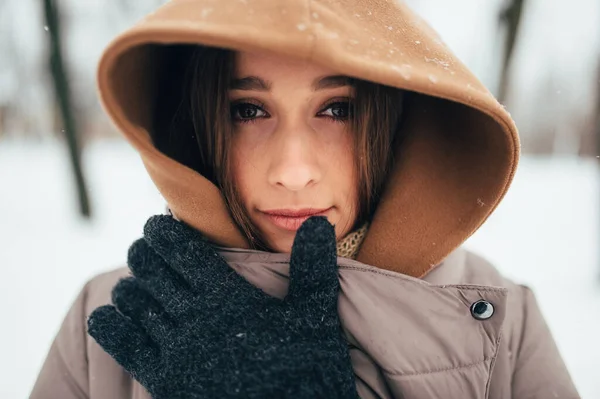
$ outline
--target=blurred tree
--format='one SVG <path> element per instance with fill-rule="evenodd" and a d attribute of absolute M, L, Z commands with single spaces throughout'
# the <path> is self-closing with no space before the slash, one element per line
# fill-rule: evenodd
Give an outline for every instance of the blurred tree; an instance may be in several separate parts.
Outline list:
<path fill-rule="evenodd" d="M 596 163 L 600 169 L 600 159 L 598 159 L 600 156 L 600 57 L 597 66 L 597 72 L 596 79 L 597 77 L 596 102 L 596 110 L 595 137 Z M 600 246 L 597 250 L 600 251 Z M 599 276 L 600 279 L 600 273 Z"/>
<path fill-rule="evenodd" d="M 596 106 L 595 135 L 595 151 L 596 157 L 600 156 L 600 58 L 598 61 L 597 69 L 596 100 Z"/>
<path fill-rule="evenodd" d="M 504 8 L 500 15 L 500 20 L 501 26 L 506 27 L 507 30 L 504 49 L 499 86 L 498 98 L 500 102 L 505 102 L 509 81 L 508 71 L 512 58 L 519 31 L 520 24 L 522 19 L 522 13 L 525 2 L 525 0 L 508 0 L 509 4 Z"/>
<path fill-rule="evenodd" d="M 59 14 L 55 0 L 43 0 L 44 12 L 45 19 L 50 41 L 50 67 L 54 85 L 55 92 L 59 105 L 61 113 L 65 136 L 69 149 L 70 157 L 76 183 L 79 201 L 80 211 L 83 216 L 87 218 L 91 217 L 91 212 L 88 194 L 81 166 L 81 153 L 78 139 L 76 122 L 72 110 L 69 84 L 63 58 L 61 42 Z"/>

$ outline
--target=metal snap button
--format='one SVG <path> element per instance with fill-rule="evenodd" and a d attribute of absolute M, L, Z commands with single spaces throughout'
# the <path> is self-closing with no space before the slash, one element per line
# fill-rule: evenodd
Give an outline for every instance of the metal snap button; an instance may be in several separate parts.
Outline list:
<path fill-rule="evenodd" d="M 479 300 L 471 305 L 471 313 L 474 318 L 478 320 L 486 320 L 492 317 L 494 313 L 494 306 L 487 301 L 483 300 Z"/>

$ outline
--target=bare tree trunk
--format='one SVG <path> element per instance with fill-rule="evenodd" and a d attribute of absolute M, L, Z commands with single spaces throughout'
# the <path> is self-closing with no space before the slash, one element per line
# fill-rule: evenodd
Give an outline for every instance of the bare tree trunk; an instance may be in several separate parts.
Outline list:
<path fill-rule="evenodd" d="M 597 67 L 597 74 L 596 76 L 597 80 L 596 99 L 596 113 L 595 117 L 596 117 L 594 129 L 595 136 L 595 140 L 596 160 L 597 168 L 600 169 L 600 108 L 600 58 Z M 600 251 L 600 247 L 596 250 Z M 597 184 L 600 184 L 598 181 Z M 599 277 L 600 279 L 600 272 Z"/>
<path fill-rule="evenodd" d="M 84 217 L 89 218 L 91 214 L 88 192 L 86 186 L 81 166 L 81 153 L 78 141 L 77 128 L 72 109 L 70 90 L 62 54 L 59 14 L 55 0 L 43 0 L 44 9 L 44 13 L 47 25 L 46 29 L 49 33 L 50 43 L 50 67 L 52 75 L 56 97 L 58 101 L 61 113 L 65 136 L 68 146 L 78 194 L 80 211 Z"/>
<path fill-rule="evenodd" d="M 507 26 L 507 32 L 505 44 L 503 61 L 499 86 L 499 93 L 498 97 L 500 102 L 505 102 L 509 82 L 508 79 L 508 71 L 512 58 L 522 18 L 522 11 L 526 0 L 510 0 L 510 4 L 506 7 L 500 16 L 501 24 Z"/>
<path fill-rule="evenodd" d="M 597 72 L 596 107 L 596 113 L 595 118 L 596 116 L 595 131 L 595 141 L 596 157 L 600 156 L 600 60 L 598 61 Z"/>

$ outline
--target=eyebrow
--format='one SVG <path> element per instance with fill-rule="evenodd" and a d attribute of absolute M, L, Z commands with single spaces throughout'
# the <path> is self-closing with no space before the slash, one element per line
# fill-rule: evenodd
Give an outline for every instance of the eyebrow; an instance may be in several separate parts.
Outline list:
<path fill-rule="evenodd" d="M 255 91 L 270 91 L 271 87 L 271 84 L 256 76 L 250 76 L 238 79 L 234 79 L 229 86 L 230 90 Z"/>
<path fill-rule="evenodd" d="M 318 79 L 313 82 L 312 87 L 313 91 L 321 90 L 326 89 L 330 89 L 347 86 L 351 86 L 353 82 L 351 78 L 343 75 L 336 75 L 332 76 L 328 76 Z"/>
<path fill-rule="evenodd" d="M 249 76 L 242 78 L 233 80 L 229 86 L 230 90 L 255 91 L 270 91 L 271 87 L 271 83 L 262 79 L 262 78 L 255 76 Z M 353 80 L 347 76 L 341 75 L 334 75 L 330 76 L 315 79 L 311 86 L 312 90 L 314 91 L 326 89 L 330 89 L 353 85 Z"/>

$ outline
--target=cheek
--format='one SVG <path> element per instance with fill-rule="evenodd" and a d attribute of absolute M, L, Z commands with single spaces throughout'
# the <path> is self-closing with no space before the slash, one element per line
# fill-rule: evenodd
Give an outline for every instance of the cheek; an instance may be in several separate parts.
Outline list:
<path fill-rule="evenodd" d="M 340 141 L 339 145 L 336 148 L 337 155 L 331 158 L 336 160 L 337 179 L 343 187 L 339 188 L 347 195 L 349 199 L 355 200 L 357 195 L 356 167 L 355 162 L 355 151 L 352 138 L 350 134 L 346 134 Z"/>
<path fill-rule="evenodd" d="M 336 170 L 336 179 L 344 185 L 344 191 L 348 193 L 356 190 L 355 154 L 353 133 L 348 131 L 348 128 L 344 125 L 340 126 L 336 126 L 332 129 L 335 134 L 329 136 L 330 140 L 327 146 L 331 150 L 326 155 L 330 160 L 332 168 Z"/>
<path fill-rule="evenodd" d="M 244 205 L 248 208 L 252 200 L 251 196 L 262 190 L 262 188 L 266 166 L 264 154 L 264 135 L 258 134 L 254 132 L 249 133 L 244 131 L 234 135 L 230 149 L 230 159 L 232 178 L 236 189 Z"/>
<path fill-rule="evenodd" d="M 327 131 L 319 136 L 324 138 L 321 142 L 321 147 L 324 151 L 320 157 L 327 166 L 327 180 L 325 183 L 334 194 L 337 200 L 339 207 L 341 227 L 345 230 L 353 225 L 358 212 L 358 180 L 356 170 L 356 165 L 354 143 L 354 134 L 348 130 L 347 125 L 333 124 L 330 121 Z"/>
<path fill-rule="evenodd" d="M 349 216 L 348 217 L 352 220 L 356 218 L 358 211 L 358 178 L 356 170 L 356 152 L 355 152 L 353 136 L 349 134 L 346 138 L 343 149 L 340 162 L 343 166 L 343 173 L 340 180 L 344 182 L 344 192 L 346 196 Z"/>
<path fill-rule="evenodd" d="M 248 196 L 250 192 L 249 188 L 253 186 L 252 173 L 248 172 L 252 169 L 248 167 L 251 163 L 251 155 L 240 146 L 235 138 L 231 148 L 230 158 L 232 178 L 235 188 L 238 193 L 243 204 L 248 203 Z"/>

